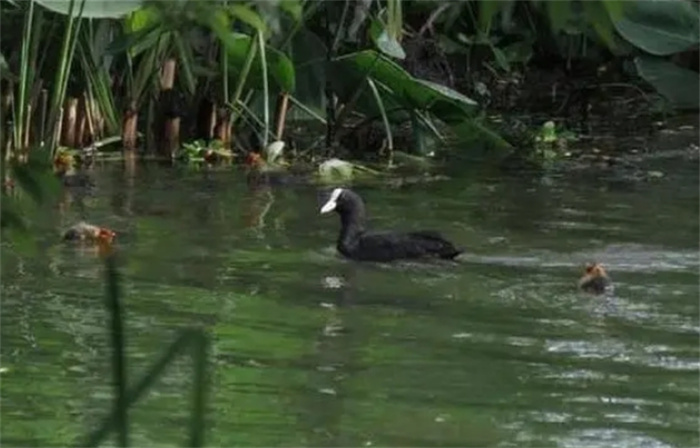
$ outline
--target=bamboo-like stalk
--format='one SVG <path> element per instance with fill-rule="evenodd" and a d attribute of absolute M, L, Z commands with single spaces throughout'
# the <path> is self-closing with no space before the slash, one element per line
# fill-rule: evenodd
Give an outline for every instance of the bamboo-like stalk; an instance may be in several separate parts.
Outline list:
<path fill-rule="evenodd" d="M 30 145 L 31 126 L 32 118 L 32 105 L 28 103 L 27 108 L 27 114 L 25 118 L 24 140 L 23 145 L 23 152 L 28 152 Z"/>
<path fill-rule="evenodd" d="M 276 135 L 276 140 L 278 141 L 282 140 L 282 138 L 286 121 L 286 117 L 289 105 L 289 93 L 283 92 L 280 96 L 278 106 L 277 120 Z"/>
<path fill-rule="evenodd" d="M 68 80 L 68 73 L 72 64 L 73 57 L 81 24 L 79 17 L 81 17 L 86 0 L 71 0 L 68 13 L 68 21 L 62 45 L 59 67 L 57 71 L 54 86 L 50 116 L 50 121 L 54 129 L 62 124 L 55 121 L 58 116 L 57 111 L 60 110 L 61 117 L 63 113 L 61 105 L 64 99 Z M 57 140 L 60 137 L 61 133 L 54 133 L 50 146 L 54 152 Z M 77 18 L 72 15 L 76 1 L 80 1 L 80 9 Z"/>
<path fill-rule="evenodd" d="M 264 124 L 263 142 L 262 146 L 264 148 L 268 146 L 269 120 L 269 99 L 268 72 L 267 67 L 265 43 L 263 33 L 260 29 L 257 33 L 258 44 L 260 51 L 260 55 L 263 83 Z"/>
<path fill-rule="evenodd" d="M 85 93 L 83 93 L 78 101 L 77 115 L 76 128 L 76 148 L 82 148 L 86 139 L 85 133 L 86 131 L 86 114 L 87 114 L 86 110 L 87 106 L 86 104 Z"/>
<path fill-rule="evenodd" d="M 180 116 L 173 116 L 173 106 L 176 101 L 174 88 L 177 64 L 177 62 L 173 57 L 164 62 L 161 74 L 161 105 L 164 105 L 166 110 L 166 116 L 162 117 L 159 139 L 161 143 L 161 151 L 162 155 L 167 155 L 172 158 L 175 154 L 179 145 Z"/>
<path fill-rule="evenodd" d="M 85 112 L 86 116 L 86 120 L 91 143 L 92 144 L 98 140 L 98 137 L 95 132 L 95 127 L 93 121 L 93 105 L 95 102 L 91 100 L 86 104 L 86 108 Z"/>
<path fill-rule="evenodd" d="M 40 96 L 41 111 L 40 122 L 40 129 L 38 138 L 40 139 L 40 145 L 43 147 L 45 143 L 45 139 L 46 123 L 48 108 L 48 93 L 47 89 L 42 89 Z"/>
<path fill-rule="evenodd" d="M 236 112 L 240 98 L 255 56 L 258 49 L 258 41 L 255 39 L 251 39 L 251 46 L 249 47 L 247 56 L 237 82 L 233 96 L 230 100 L 233 110 L 233 114 L 231 118 L 231 122 L 232 124 L 237 116 Z"/>
<path fill-rule="evenodd" d="M 56 145 L 60 145 L 60 138 L 62 129 L 62 125 L 64 112 L 64 110 L 62 106 L 59 110 L 59 118 L 57 123 L 55 127 L 55 135 L 54 135 L 52 140 L 58 144 Z"/>
<path fill-rule="evenodd" d="M 31 32 L 34 13 L 34 0 L 29 0 L 29 8 L 24 26 L 21 53 L 19 88 L 19 96 L 15 104 L 14 143 L 20 146 L 23 144 L 24 140 L 22 133 L 26 128 L 24 120 L 25 116 L 26 99 L 30 73 L 29 57 L 31 41 Z"/>
<path fill-rule="evenodd" d="M 7 90 L 3 90 L 0 94 L 0 152 L 4 150 L 4 146 L 6 142 L 9 138 L 10 131 L 9 126 L 7 126 L 8 121 L 5 117 L 10 113 L 11 101 L 10 95 L 11 89 L 9 81 L 7 84 Z M 0 175 L 4 174 L 4 171 L 0 168 L 1 173 Z"/>
<path fill-rule="evenodd" d="M 207 131 L 207 135 L 209 139 L 213 138 L 216 129 L 217 119 L 216 106 L 212 103 L 209 113 Z"/>
<path fill-rule="evenodd" d="M 136 101 L 131 101 L 123 114 L 122 133 L 122 145 L 125 158 L 128 153 L 133 153 L 136 147 L 137 131 L 137 124 L 138 112 L 136 108 Z"/>
<path fill-rule="evenodd" d="M 378 91 L 374 82 L 372 79 L 368 79 L 367 81 L 374 96 L 381 114 L 387 138 L 387 142 L 388 146 L 387 149 L 389 153 L 388 162 L 389 168 L 393 163 L 393 139 L 391 127 L 381 96 Z"/>
<path fill-rule="evenodd" d="M 150 151 L 157 147 L 153 123 L 155 122 L 156 112 L 155 102 L 153 98 L 149 97 L 146 113 L 146 120 L 147 124 L 145 134 L 146 132 L 146 148 Z"/>
<path fill-rule="evenodd" d="M 223 98 L 227 100 L 229 97 L 229 82 L 228 57 L 228 53 L 227 48 L 224 42 L 221 42 L 220 46 L 220 58 L 222 74 L 222 82 Z M 228 7 L 228 0 L 222 0 L 222 7 L 225 11 Z"/>
<path fill-rule="evenodd" d="M 76 148 L 76 131 L 78 108 L 78 99 L 72 97 L 65 100 L 65 107 L 62 139 L 63 145 L 72 148 Z"/>

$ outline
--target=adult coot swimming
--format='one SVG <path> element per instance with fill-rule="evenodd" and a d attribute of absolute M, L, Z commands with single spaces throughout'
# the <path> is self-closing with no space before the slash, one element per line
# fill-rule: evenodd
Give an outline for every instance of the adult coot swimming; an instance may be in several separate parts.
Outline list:
<path fill-rule="evenodd" d="M 457 248 L 438 233 L 433 231 L 397 232 L 367 232 L 364 227 L 365 215 L 365 208 L 364 203 L 360 196 L 351 190 L 342 188 L 335 188 L 332 192 L 328 200 L 319 211 L 323 214 L 335 211 L 340 215 L 341 225 L 340 234 L 337 241 L 337 248 L 340 253 L 348 258 L 361 261 L 389 261 L 403 259 L 437 258 L 446 259 L 453 259 L 463 251 Z"/>

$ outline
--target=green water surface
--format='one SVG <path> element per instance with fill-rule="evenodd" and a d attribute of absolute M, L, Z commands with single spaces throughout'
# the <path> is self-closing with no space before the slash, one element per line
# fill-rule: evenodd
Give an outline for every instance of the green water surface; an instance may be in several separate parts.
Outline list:
<path fill-rule="evenodd" d="M 34 256 L 16 254 L 6 241 L 2 255 L 2 401 L 1 439 L 4 446 L 63 446 L 75 443 L 101 420 L 111 407 L 111 372 L 102 266 L 93 253 L 65 247 L 58 242 L 59 230 L 81 218 L 118 230 L 130 378 L 141 375 L 182 328 L 202 327 L 212 335 L 212 383 L 206 437 L 208 446 L 325 446 L 698 447 L 698 164 L 665 161 L 663 177 L 627 183 L 563 174 L 542 178 L 480 175 L 399 188 L 356 186 L 366 200 L 372 228 L 439 229 L 468 251 L 460 264 L 354 264 L 338 257 L 334 247 L 339 225 L 336 215 L 319 216 L 319 189 L 310 185 L 251 190 L 237 172 L 212 173 L 144 166 L 131 178 L 118 167 L 97 168 L 97 192 L 83 201 L 46 206 L 33 220 L 39 248 Z M 169 446 L 186 444 L 191 398 L 192 366 L 184 360 L 175 364 L 130 412 L 133 446 Z M 605 263 L 615 283 L 615 295 L 600 298 L 582 294 L 575 287 L 584 262 L 594 259 Z"/>

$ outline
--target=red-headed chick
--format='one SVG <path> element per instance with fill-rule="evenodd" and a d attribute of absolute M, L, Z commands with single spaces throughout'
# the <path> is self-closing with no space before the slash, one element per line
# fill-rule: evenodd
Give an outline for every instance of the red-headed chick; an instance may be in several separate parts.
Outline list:
<path fill-rule="evenodd" d="M 584 275 L 579 279 L 579 286 L 583 291 L 595 294 L 602 294 L 613 285 L 603 266 L 599 263 L 588 263 L 586 266 Z"/>
<path fill-rule="evenodd" d="M 116 235 L 117 234 L 113 231 L 105 228 L 101 228 L 97 236 L 98 253 L 102 258 L 106 257 L 112 254 L 113 250 L 113 240 Z"/>
<path fill-rule="evenodd" d="M 255 168 L 261 168 L 265 165 L 265 161 L 263 159 L 261 154 L 257 152 L 252 152 L 252 151 L 247 154 L 245 164 L 250 167 Z"/>
<path fill-rule="evenodd" d="M 70 171 L 73 166 L 73 157 L 68 153 L 61 151 L 59 151 L 56 155 L 53 161 L 54 172 L 60 175 L 65 174 Z"/>
<path fill-rule="evenodd" d="M 82 221 L 75 224 L 65 231 L 63 235 L 63 239 L 69 241 L 76 241 L 107 244 L 111 244 L 116 235 L 116 233 L 112 230 L 100 227 Z"/>

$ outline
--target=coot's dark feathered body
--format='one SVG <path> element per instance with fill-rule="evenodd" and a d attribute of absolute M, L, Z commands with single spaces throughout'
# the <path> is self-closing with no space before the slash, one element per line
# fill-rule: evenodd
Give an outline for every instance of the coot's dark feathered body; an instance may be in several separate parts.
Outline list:
<path fill-rule="evenodd" d="M 364 227 L 365 215 L 365 208 L 362 199 L 353 191 L 346 189 L 336 188 L 326 203 L 321 209 L 321 213 L 336 212 L 340 215 L 341 223 L 341 229 L 337 244 L 338 251 L 343 255 L 348 258 L 360 261 L 377 261 L 384 262 L 402 259 L 413 259 L 430 258 L 453 259 L 462 252 L 438 233 L 433 231 L 395 232 L 367 232 Z"/>

